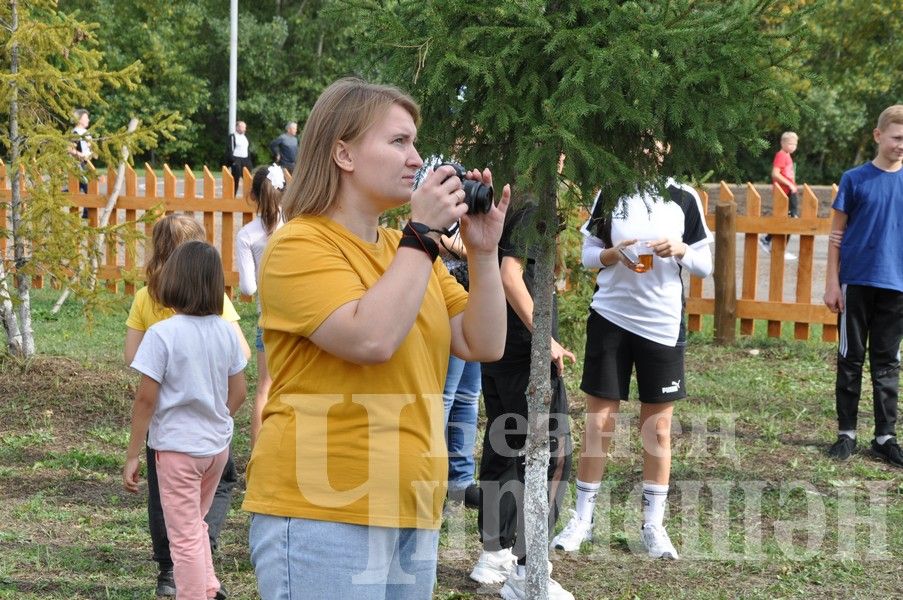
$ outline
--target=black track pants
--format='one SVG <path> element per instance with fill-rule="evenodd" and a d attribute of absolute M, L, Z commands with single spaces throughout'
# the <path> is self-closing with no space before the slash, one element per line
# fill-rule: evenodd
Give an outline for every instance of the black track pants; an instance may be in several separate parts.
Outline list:
<path fill-rule="evenodd" d="M 894 435 L 897 416 L 900 362 L 900 344 L 903 337 L 903 292 L 866 286 L 844 285 L 843 289 L 845 310 L 839 315 L 838 328 L 840 335 L 837 360 L 836 397 L 839 430 L 856 430 L 861 387 L 862 371 L 867 345 L 874 399 L 875 435 Z"/>

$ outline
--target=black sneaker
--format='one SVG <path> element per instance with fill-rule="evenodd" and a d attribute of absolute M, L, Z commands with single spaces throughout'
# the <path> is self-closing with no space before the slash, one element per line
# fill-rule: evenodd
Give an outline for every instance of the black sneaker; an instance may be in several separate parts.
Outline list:
<path fill-rule="evenodd" d="M 903 452 L 897 442 L 896 437 L 892 437 L 882 444 L 873 439 L 871 445 L 872 452 L 879 457 L 893 465 L 903 468 Z"/>
<path fill-rule="evenodd" d="M 481 490 L 478 484 L 473 483 L 467 487 L 464 492 L 464 505 L 469 508 L 474 509 L 478 509 L 481 502 Z"/>
<path fill-rule="evenodd" d="M 220 587 L 215 596 L 213 600 L 227 600 L 228 596 L 228 593 L 224 585 L 221 582 Z"/>
<path fill-rule="evenodd" d="M 162 570 L 158 573 L 156 588 L 156 597 L 173 597 L 176 595 L 176 591 L 172 569 Z"/>
<path fill-rule="evenodd" d="M 829 449 L 827 453 L 829 457 L 836 459 L 834 460 L 844 461 L 848 460 L 856 450 L 856 440 L 844 434 L 839 435 L 837 440 Z"/>

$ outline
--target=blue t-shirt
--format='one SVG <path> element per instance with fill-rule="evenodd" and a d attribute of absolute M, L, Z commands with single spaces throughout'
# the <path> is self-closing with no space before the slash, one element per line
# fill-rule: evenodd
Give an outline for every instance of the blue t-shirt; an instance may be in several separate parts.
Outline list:
<path fill-rule="evenodd" d="M 883 171 L 870 162 L 843 173 L 838 193 L 832 208 L 847 214 L 848 220 L 840 250 L 840 283 L 866 286 L 903 291 L 903 169 L 893 172 Z"/>

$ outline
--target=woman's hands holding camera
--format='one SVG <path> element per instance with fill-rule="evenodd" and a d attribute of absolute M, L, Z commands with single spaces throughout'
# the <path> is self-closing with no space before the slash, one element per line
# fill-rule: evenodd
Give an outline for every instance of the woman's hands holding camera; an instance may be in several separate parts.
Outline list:
<path fill-rule="evenodd" d="M 443 165 L 427 176 L 423 183 L 411 195 L 411 221 L 426 224 L 430 229 L 441 230 L 446 229 L 457 221 L 461 220 L 461 238 L 468 252 L 496 254 L 498 241 L 501 235 L 505 216 L 510 200 L 510 185 L 504 186 L 499 203 L 483 214 L 467 214 L 469 208 L 465 202 L 466 195 L 462 182 L 451 165 Z M 465 178 L 492 187 L 492 175 L 489 169 L 480 170 L 474 169 L 466 172 Z M 431 233 L 430 236 L 439 239 L 439 233 Z"/>
<path fill-rule="evenodd" d="M 422 223 L 435 230 L 443 230 L 449 227 L 463 216 L 467 210 L 467 206 L 464 202 L 465 194 L 461 180 L 455 176 L 455 170 L 450 166 L 441 166 L 427 176 L 421 185 L 411 195 L 411 220 L 418 223 Z M 437 232 L 429 235 L 437 240 L 441 237 Z"/>
<path fill-rule="evenodd" d="M 493 205 L 488 213 L 466 214 L 467 206 L 463 202 L 463 193 L 462 197 L 462 206 L 464 206 L 464 213 L 461 218 L 461 237 L 469 256 L 478 253 L 490 254 L 496 258 L 498 254 L 498 243 L 502 233 L 506 213 L 510 202 L 511 192 L 510 185 L 506 184 L 502 189 L 502 193 L 497 205 Z M 466 174 L 467 179 L 482 183 L 487 186 L 492 186 L 492 173 L 487 167 L 481 172 L 475 168 Z"/>

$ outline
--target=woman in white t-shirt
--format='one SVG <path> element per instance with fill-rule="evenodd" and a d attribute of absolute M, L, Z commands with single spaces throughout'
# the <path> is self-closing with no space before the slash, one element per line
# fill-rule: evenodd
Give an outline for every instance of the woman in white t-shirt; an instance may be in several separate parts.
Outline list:
<path fill-rule="evenodd" d="M 259 266 L 270 235 L 282 226 L 283 220 L 280 205 L 285 184 L 283 169 L 275 164 L 257 169 L 252 180 L 250 198 L 257 206 L 257 215 L 254 220 L 241 228 L 237 235 L 236 244 L 236 252 L 238 260 L 239 284 L 242 293 L 248 295 L 256 295 L 259 278 Z M 255 442 L 261 425 L 262 413 L 272 382 L 266 363 L 266 358 L 261 329 L 258 324 L 256 338 L 258 380 L 251 422 L 251 445 Z M 260 314 L 260 301 L 258 297 L 257 305 Z"/>
<path fill-rule="evenodd" d="M 708 245 L 714 240 L 707 228 L 701 203 L 696 191 L 669 178 L 662 195 L 649 191 L 621 198 L 608 217 L 598 196 L 591 217 L 584 227 L 583 264 L 588 268 L 600 269 L 587 323 L 586 347 L 581 388 L 587 395 L 587 418 L 577 476 L 577 500 L 575 513 L 563 531 L 552 540 L 555 547 L 575 552 L 583 541 L 591 541 L 593 510 L 621 402 L 627 400 L 632 371 L 636 370 L 640 408 L 640 430 L 643 443 L 643 542 L 650 557 L 678 559 L 678 555 L 663 525 L 671 463 L 670 432 L 674 401 L 686 396 L 684 376 L 683 269 L 700 278 L 712 272 L 712 256 Z"/>

